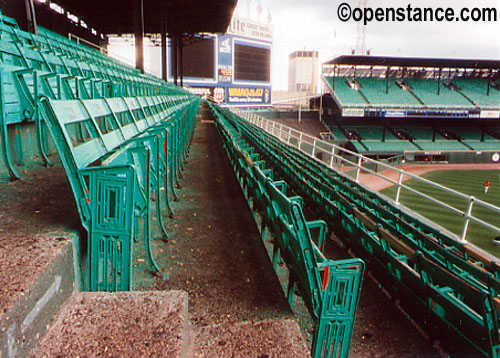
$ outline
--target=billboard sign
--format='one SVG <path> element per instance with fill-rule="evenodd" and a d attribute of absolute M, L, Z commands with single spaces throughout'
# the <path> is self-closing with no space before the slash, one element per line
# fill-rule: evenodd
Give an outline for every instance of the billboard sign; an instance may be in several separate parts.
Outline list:
<path fill-rule="evenodd" d="M 226 35 L 205 35 L 201 42 L 194 42 L 192 52 L 185 51 L 183 61 L 185 66 L 183 83 L 195 93 L 212 97 L 217 101 L 232 105 L 250 106 L 271 105 L 270 63 L 272 42 L 272 25 L 234 18 Z M 203 77 L 186 75 L 186 74 L 201 74 L 208 73 L 212 74 Z M 190 58 L 186 58 L 186 53 L 190 54 Z M 198 48 L 204 51 L 195 52 Z M 170 76 L 172 80 L 172 72 L 170 68 Z"/>
<path fill-rule="evenodd" d="M 270 88 L 266 87 L 241 87 L 227 87 L 227 103 L 230 104 L 244 105 L 246 104 L 250 105 L 261 104 L 270 104 L 271 98 L 270 92 Z"/>
<path fill-rule="evenodd" d="M 269 24 L 262 23 L 254 21 L 241 19 L 237 18 L 233 18 L 229 27 L 227 33 L 241 37 L 258 40 L 272 42 L 272 26 Z"/>

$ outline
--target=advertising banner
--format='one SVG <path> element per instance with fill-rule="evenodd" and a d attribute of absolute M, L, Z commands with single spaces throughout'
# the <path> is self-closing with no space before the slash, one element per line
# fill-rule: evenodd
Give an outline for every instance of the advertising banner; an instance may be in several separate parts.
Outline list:
<path fill-rule="evenodd" d="M 271 95 L 269 87 L 227 87 L 227 98 L 226 103 L 231 104 L 245 105 L 246 104 L 250 105 L 261 104 L 270 104 L 271 100 Z"/>

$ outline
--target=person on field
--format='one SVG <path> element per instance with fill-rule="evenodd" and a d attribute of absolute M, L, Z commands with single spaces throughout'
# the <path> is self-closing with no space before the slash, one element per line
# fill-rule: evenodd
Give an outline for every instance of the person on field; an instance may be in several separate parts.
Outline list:
<path fill-rule="evenodd" d="M 490 184 L 489 180 L 486 180 L 485 184 L 484 182 L 484 192 L 485 194 L 488 193 L 490 185 Z"/>

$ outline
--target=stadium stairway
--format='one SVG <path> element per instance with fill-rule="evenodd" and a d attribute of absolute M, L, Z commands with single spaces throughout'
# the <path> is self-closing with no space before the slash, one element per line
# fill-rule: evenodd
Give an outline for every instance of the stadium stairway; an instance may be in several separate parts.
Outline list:
<path fill-rule="evenodd" d="M 157 357 L 180 358 L 203 357 L 273 357 L 304 358 L 310 354 L 296 322 L 284 319 L 214 325 L 196 328 L 189 321 L 187 293 L 182 291 L 145 291 L 143 292 L 124 292 L 116 293 L 90 292 L 74 294 L 56 316 L 48 333 L 31 353 L 32 358 L 65 356 L 80 357 L 88 355 L 104 357 Z"/>

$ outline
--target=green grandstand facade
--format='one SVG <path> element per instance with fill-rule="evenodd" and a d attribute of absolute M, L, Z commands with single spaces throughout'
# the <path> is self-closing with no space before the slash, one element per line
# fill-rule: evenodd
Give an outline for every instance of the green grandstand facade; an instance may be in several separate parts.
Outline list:
<path fill-rule="evenodd" d="M 499 75 L 500 61 L 403 58 L 358 56 L 342 56 L 323 64 L 322 76 L 324 84 L 331 99 L 324 101 L 326 107 L 323 111 L 322 118 L 331 131 L 334 140 L 347 148 L 369 156 L 382 157 L 401 155 L 410 161 L 471 162 L 497 162 L 500 149 L 500 82 Z"/>

